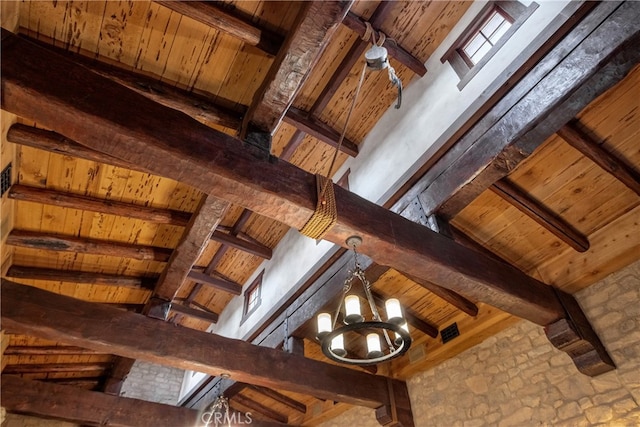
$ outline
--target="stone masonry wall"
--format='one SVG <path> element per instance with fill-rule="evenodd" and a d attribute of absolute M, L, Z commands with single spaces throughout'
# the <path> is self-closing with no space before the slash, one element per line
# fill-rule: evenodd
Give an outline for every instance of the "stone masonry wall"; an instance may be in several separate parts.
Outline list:
<path fill-rule="evenodd" d="M 172 405 L 176 405 L 178 401 L 184 375 L 184 371 L 179 369 L 140 361 L 136 361 L 126 379 L 122 387 L 120 395 L 124 397 L 133 398 Z"/>
<path fill-rule="evenodd" d="M 577 293 L 576 297 L 618 367 L 614 371 L 592 378 L 579 373 L 568 356 L 551 345 L 547 339 L 542 328 L 525 320 L 430 370 L 416 375 L 408 381 L 415 421 L 418 427 L 437 426 L 481 427 L 486 426 L 561 426 L 574 427 L 599 425 L 640 426 L 640 261 Z M 378 426 L 372 410 L 365 408 L 355 408 L 322 425 L 326 427 L 350 426 L 371 427 Z"/>

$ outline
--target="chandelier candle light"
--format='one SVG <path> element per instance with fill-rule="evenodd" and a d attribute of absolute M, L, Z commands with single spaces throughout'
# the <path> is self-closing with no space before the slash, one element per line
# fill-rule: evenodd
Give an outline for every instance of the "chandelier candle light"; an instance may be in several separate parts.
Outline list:
<path fill-rule="evenodd" d="M 371 289 L 371 285 L 366 278 L 357 258 L 357 247 L 363 242 L 359 236 L 352 236 L 346 240 L 347 245 L 353 249 L 354 257 L 354 269 L 349 272 L 349 276 L 345 281 L 341 303 L 333 317 L 328 313 L 320 313 L 317 317 L 318 332 L 317 337 L 321 343 L 323 353 L 332 360 L 343 363 L 357 365 L 372 365 L 387 361 L 400 356 L 408 350 L 411 344 L 411 339 L 407 323 L 404 318 L 399 300 L 395 298 L 388 299 L 385 303 L 387 320 L 383 322 L 377 309 Z M 345 348 L 345 334 L 352 331 L 360 331 L 362 335 L 366 334 L 367 353 L 365 358 L 357 357 L 349 357 L 349 353 Z M 360 298 L 357 294 L 351 293 L 354 282 L 359 282 L 364 290 L 364 294 L 371 310 L 373 320 L 367 321 L 361 312 Z M 338 317 L 342 313 L 344 326 L 336 327 Z M 394 341 L 389 336 L 390 332 L 394 332 Z M 384 337 L 384 347 L 380 336 Z"/>

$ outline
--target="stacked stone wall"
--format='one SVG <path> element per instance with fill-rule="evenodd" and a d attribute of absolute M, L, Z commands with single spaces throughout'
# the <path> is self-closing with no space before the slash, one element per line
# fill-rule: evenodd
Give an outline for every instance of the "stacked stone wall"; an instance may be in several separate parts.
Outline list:
<path fill-rule="evenodd" d="M 617 370 L 592 378 L 581 374 L 575 367 L 569 356 L 553 347 L 547 339 L 542 328 L 526 321 L 522 321 L 476 346 L 428 371 L 417 374 L 408 381 L 415 421 L 418 427 L 435 426 L 481 427 L 486 426 L 563 426 L 572 427 L 601 425 L 640 426 L 640 261 L 632 265 L 577 293 L 576 297 L 617 366 Z M 373 411 L 365 408 L 355 408 L 322 426 L 378 426 Z"/>
<path fill-rule="evenodd" d="M 184 376 L 184 370 L 140 361 L 136 361 L 126 379 L 122 387 L 120 395 L 124 397 L 133 398 L 165 404 L 176 405 L 178 401 L 182 383 Z"/>

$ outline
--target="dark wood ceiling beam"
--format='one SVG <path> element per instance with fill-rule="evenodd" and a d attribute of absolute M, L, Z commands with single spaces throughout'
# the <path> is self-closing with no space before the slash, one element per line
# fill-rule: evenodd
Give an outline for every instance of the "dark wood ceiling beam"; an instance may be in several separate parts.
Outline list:
<path fill-rule="evenodd" d="M 143 220 L 148 222 L 181 226 L 187 226 L 192 213 L 138 205 L 129 203 L 69 193 L 43 188 L 32 187 L 18 184 L 13 184 L 9 190 L 9 198 L 17 200 L 38 203 L 107 214 L 121 216 Z"/>
<path fill-rule="evenodd" d="M 16 123 L 11 126 L 7 132 L 7 141 L 54 153 L 88 160 L 146 173 L 151 172 L 147 169 L 143 168 L 138 164 L 102 153 L 86 147 L 55 132 L 37 128 L 20 123 Z"/>
<path fill-rule="evenodd" d="M 174 11 L 232 36 L 251 46 L 255 46 L 270 55 L 277 55 L 283 42 L 283 37 L 257 25 L 249 20 L 233 14 L 227 11 L 212 2 L 204 1 L 177 1 L 155 0 L 154 1 Z"/>
<path fill-rule="evenodd" d="M 213 276 L 195 270 L 191 270 L 188 274 L 188 278 L 199 283 L 210 286 L 219 290 L 235 295 L 240 295 L 242 290 L 242 286 L 236 283 L 232 282 Z"/>
<path fill-rule="evenodd" d="M 171 312 L 211 323 L 217 323 L 219 316 L 218 314 L 207 309 L 200 309 L 194 308 L 174 302 L 170 302 L 157 298 L 152 298 L 147 305 L 148 307 L 148 317 L 157 318 L 163 320 L 168 320 L 170 311 Z"/>
<path fill-rule="evenodd" d="M 303 414 L 307 412 L 307 406 L 301 402 L 300 402 L 274 390 L 259 386 L 251 385 L 249 387 L 254 390 L 261 394 L 270 398 L 294 410 Z"/>
<path fill-rule="evenodd" d="M 240 238 L 230 233 L 225 233 L 217 230 L 212 234 L 211 239 L 217 242 L 240 250 L 265 259 L 271 259 L 273 250 L 265 245 L 251 242 Z"/>
<path fill-rule="evenodd" d="M 135 399 L 125 398 L 63 385 L 29 380 L 14 376 L 2 375 L 0 392 L 3 406 L 10 413 L 16 413 L 45 418 L 52 418 L 64 420 L 84 425 L 112 425 L 144 427 L 142 426 L 155 427 L 161 419 L 163 425 L 182 426 L 197 425 L 200 420 L 198 411 Z"/>
<path fill-rule="evenodd" d="M 525 214 L 535 221 L 540 225 L 570 246 L 578 252 L 586 252 L 589 248 L 589 242 L 587 238 L 567 222 L 558 215 L 523 191 L 506 178 L 504 178 L 492 185 L 490 188 L 493 192 Z"/>
<path fill-rule="evenodd" d="M 294 126 L 300 130 L 337 149 L 340 137 L 340 133 L 319 120 L 310 117 L 309 113 L 304 112 L 294 107 L 290 107 L 284 117 L 284 121 Z M 358 146 L 351 140 L 344 138 L 339 150 L 352 157 L 358 156 Z"/>
<path fill-rule="evenodd" d="M 322 112 L 356 63 L 362 59 L 362 55 L 368 47 L 368 43 L 360 39 L 354 43 L 331 77 L 328 83 L 323 89 L 318 98 L 312 106 L 309 112 L 310 117 L 315 116 Z M 286 145 L 280 156 L 282 160 L 289 160 L 302 142 L 305 136 L 304 132 L 298 129 Z M 374 12 L 371 18 L 372 25 L 376 26 L 381 25 L 383 21 L 387 18 L 393 4 L 392 2 L 381 2 Z"/>
<path fill-rule="evenodd" d="M 307 2 L 301 9 L 295 23 L 273 63 L 263 83 L 256 93 L 243 122 L 243 130 L 241 134 L 245 135 L 250 126 L 260 131 L 272 134 L 280 123 L 290 105 L 315 64 L 326 47 L 336 29 L 349 9 L 353 1 L 321 1 Z"/>
<path fill-rule="evenodd" d="M 39 280 L 76 283 L 82 283 L 92 285 L 100 285 L 139 288 L 153 289 L 158 277 L 126 276 L 122 275 L 68 270 L 62 270 L 25 266 L 11 265 L 6 273 L 6 277 L 34 280 Z"/>
<path fill-rule="evenodd" d="M 241 341 L 199 331 L 181 328 L 136 314 L 112 309 L 108 306 L 86 302 L 2 279 L 1 319 L 4 328 L 11 332 L 25 334 L 100 351 L 107 351 L 121 356 L 215 375 L 225 372 L 238 381 L 305 394 L 316 395 L 320 397 L 375 408 L 390 402 L 387 388 L 389 384 L 399 383 L 406 387 L 405 383 L 383 377 L 373 376 L 279 351 L 257 346 Z"/>
<path fill-rule="evenodd" d="M 27 374 L 50 373 L 86 372 L 91 372 L 95 371 L 100 372 L 104 371 L 110 365 L 107 363 L 61 363 L 39 364 L 7 364 L 3 371 L 4 374 Z"/>
<path fill-rule="evenodd" d="M 250 145 L 241 146 L 231 137 L 207 127 L 182 114 L 155 103 L 100 76 L 3 31 L 2 38 L 2 109 L 26 117 L 83 143 L 95 150 L 136 162 L 174 179 L 184 182 L 206 193 L 250 209 L 257 213 L 299 229 L 307 222 L 315 208 L 316 184 L 313 176 L 285 162 L 267 161 L 260 150 Z M 479 254 L 402 217 L 336 186 L 335 191 L 338 221 L 324 238 L 342 246 L 348 236 L 359 235 L 365 240 L 359 251 L 382 264 L 449 289 L 471 300 L 481 301 L 541 325 L 546 325 L 568 316 L 552 288 L 528 276 L 515 268 Z M 611 14 L 612 26 L 604 25 L 604 32 L 627 31 L 637 25 L 636 16 L 625 9 L 636 7 L 633 3 L 623 3 L 621 14 Z M 591 49 L 597 56 L 603 49 Z M 631 56 L 640 54 L 632 49 Z M 606 40 L 610 41 L 612 36 L 607 33 Z M 109 92 L 109 97 L 97 96 Z M 570 76 L 576 72 L 569 68 Z"/>
<path fill-rule="evenodd" d="M 229 208 L 231 204 L 208 195 L 204 195 L 201 200 L 183 234 L 180 241 L 174 250 L 157 283 L 154 292 L 154 296 L 168 301 L 172 301 L 200 256 L 205 249 L 215 229 L 221 221 Z"/>
<path fill-rule="evenodd" d="M 126 216 L 151 222 L 182 226 L 186 226 L 192 217 L 191 213 L 166 209 L 155 208 L 86 196 L 76 195 L 53 190 L 25 186 L 17 184 L 10 188 L 10 197 L 19 200 L 86 210 L 106 214 Z M 21 124 L 16 124 L 8 131 L 8 138 L 10 142 L 26 145 L 31 147 L 115 165 L 132 169 L 136 169 L 136 165 L 98 153 L 51 131 L 46 131 Z M 251 240 L 250 236 L 245 236 L 239 232 L 234 235 L 220 231 L 225 227 L 220 227 L 221 230 L 216 230 L 211 237 L 215 241 L 269 260 L 273 254 L 271 248 Z M 72 147 L 70 150 L 64 147 Z"/>
<path fill-rule="evenodd" d="M 55 41 L 51 40 L 47 43 L 22 35 L 20 36 L 39 45 L 46 49 L 69 58 L 95 72 L 170 108 L 180 111 L 207 125 L 219 125 L 238 131 L 242 122 L 242 118 L 247 108 L 232 101 L 220 98 L 212 94 L 200 91 L 196 93 L 161 81 L 161 77 L 149 73 L 145 74 L 133 70 L 120 63 L 113 65 L 106 62 L 114 62 L 109 58 L 84 56 L 54 45 Z"/>
<path fill-rule="evenodd" d="M 4 351 L 4 355 L 81 355 L 90 354 L 88 355 L 104 354 L 86 348 L 71 346 L 10 346 Z"/>
<path fill-rule="evenodd" d="M 24 247 L 35 249 L 46 250 L 71 252 L 129 258 L 141 260 L 165 262 L 169 260 L 172 251 L 166 248 L 138 245 L 77 237 L 56 235 L 31 231 L 19 230 L 13 229 L 7 237 L 6 244 L 11 246 Z"/>
<path fill-rule="evenodd" d="M 390 56 L 394 58 L 421 77 L 425 75 L 427 71 L 424 63 L 412 55 L 401 46 L 397 44 L 394 40 L 387 38 L 383 44 Z M 366 30 L 366 22 L 352 12 L 348 12 L 342 23 L 361 37 L 364 37 Z M 380 34 L 376 24 L 376 26 L 372 25 L 374 36 L 376 41 L 380 40 Z"/>
<path fill-rule="evenodd" d="M 586 132 L 582 131 L 576 122 L 570 122 L 558 130 L 557 134 L 564 140 L 586 157 L 590 159 L 604 170 L 613 176 L 637 194 L 640 195 L 640 174 L 626 164 L 614 155 L 604 149 L 602 145 L 593 140 Z"/>
<path fill-rule="evenodd" d="M 416 312 L 408 306 L 403 306 L 403 313 L 408 325 L 433 338 L 437 337 L 439 333 L 438 328 L 424 319 Z M 372 292 L 376 304 L 380 307 L 385 307 L 385 301 L 387 298 L 376 292 Z"/>
<path fill-rule="evenodd" d="M 242 394 L 238 394 L 229 402 L 232 404 L 237 403 L 250 410 L 250 411 L 254 411 L 270 420 L 279 422 L 285 424 L 288 422 L 288 417 L 285 415 L 273 409 L 261 404 L 246 396 Z"/>
<path fill-rule="evenodd" d="M 635 2 L 597 4 L 583 25 L 576 27 L 559 43 L 489 111 L 458 141 L 457 146 L 439 160 L 415 187 L 427 188 L 418 195 L 426 214 L 437 213 L 447 219 L 452 218 L 493 183 L 506 176 L 522 161 L 598 96 L 623 79 L 640 60 L 640 51 L 634 48 L 640 41 L 640 6 Z"/>

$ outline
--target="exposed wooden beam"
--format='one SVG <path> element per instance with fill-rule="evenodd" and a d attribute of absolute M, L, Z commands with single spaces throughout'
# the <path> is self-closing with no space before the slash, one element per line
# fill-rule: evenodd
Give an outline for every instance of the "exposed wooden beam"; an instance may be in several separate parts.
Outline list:
<path fill-rule="evenodd" d="M 135 359 L 123 357 L 116 357 L 107 375 L 102 388 L 105 393 L 113 395 L 119 396 L 123 385 L 135 362 Z"/>
<path fill-rule="evenodd" d="M 276 411 L 273 409 L 261 404 L 246 396 L 241 394 L 237 394 L 232 400 L 231 403 L 237 403 L 250 410 L 250 411 L 254 411 L 263 416 L 271 420 L 279 422 L 285 424 L 288 422 L 288 417 L 285 415 Z"/>
<path fill-rule="evenodd" d="M 340 137 L 340 133 L 322 122 L 309 116 L 310 115 L 294 107 L 290 107 L 284 117 L 284 121 L 296 127 L 300 130 L 328 144 L 333 147 L 337 147 Z M 358 147 L 355 143 L 345 137 L 340 147 L 340 151 L 353 157 L 357 156 L 358 152 Z"/>
<path fill-rule="evenodd" d="M 213 276 L 195 270 L 191 270 L 188 274 L 188 278 L 199 283 L 207 285 L 234 295 L 240 295 L 243 287 L 236 283 L 232 282 Z"/>
<path fill-rule="evenodd" d="M 589 242 L 587 238 L 566 221 L 538 201 L 534 199 L 511 182 L 506 177 L 492 185 L 490 189 L 496 194 L 528 216 L 557 237 L 579 252 L 584 252 L 589 249 Z"/>
<path fill-rule="evenodd" d="M 190 307 L 173 302 L 174 303 L 158 298 L 151 298 L 147 304 L 148 309 L 146 314 L 150 317 L 162 320 L 167 320 L 170 312 L 176 313 L 201 320 L 211 323 L 217 323 L 219 315 L 207 309 L 207 310 L 198 309 Z"/>
<path fill-rule="evenodd" d="M 101 377 L 71 377 L 69 378 L 48 378 L 38 379 L 38 381 L 42 381 L 47 383 L 56 384 L 60 385 L 67 386 L 79 387 L 87 389 L 93 389 L 99 385 L 101 381 Z"/>
<path fill-rule="evenodd" d="M 284 160 L 289 161 L 306 136 L 306 133 L 298 129 L 297 128 L 293 135 L 284 148 L 282 152 L 279 157 L 280 159 Z"/>
<path fill-rule="evenodd" d="M 274 390 L 259 386 L 251 385 L 249 387 L 268 397 L 293 409 L 301 413 L 306 413 L 307 409 L 306 405 L 300 402 Z"/>
<path fill-rule="evenodd" d="M 226 11 L 221 7 L 211 2 L 205 1 L 177 1 L 156 0 L 154 1 L 172 10 L 195 20 L 237 38 L 245 43 L 256 47 L 271 55 L 276 55 L 282 45 L 283 37 L 266 29 L 258 27 L 255 23 Z"/>
<path fill-rule="evenodd" d="M 4 356 L 5 352 L 8 347 L 10 343 L 10 336 L 4 330 L 0 330 L 0 372 L 2 372 L 8 363 L 8 359 Z"/>
<path fill-rule="evenodd" d="M 162 425 L 183 426 L 196 426 L 200 420 L 198 412 L 190 409 L 140 400 L 113 396 L 102 393 L 85 390 L 81 388 L 24 379 L 19 377 L 2 375 L 1 382 L 1 394 L 2 404 L 9 412 L 29 415 L 39 417 L 60 419 L 84 425 L 112 425 L 141 427 L 145 426 L 154 427 L 158 425 L 158 420 L 162 420 Z"/>
<path fill-rule="evenodd" d="M 433 338 L 438 337 L 439 333 L 438 328 L 427 321 L 422 319 L 420 315 L 407 306 L 403 307 L 404 316 L 408 324 L 409 325 L 427 335 Z M 385 307 L 385 301 L 387 298 L 376 292 L 372 292 L 373 297 L 376 304 L 380 307 Z"/>
<path fill-rule="evenodd" d="M 18 278 L 34 280 L 57 281 L 75 283 L 84 283 L 94 285 L 101 285 L 125 287 L 153 289 L 155 283 L 157 278 L 151 277 L 129 276 L 81 271 L 63 270 L 13 265 L 7 271 L 6 276 L 12 278 Z"/>
<path fill-rule="evenodd" d="M 186 226 L 191 216 L 190 212 L 185 212 L 139 205 L 117 201 L 69 193 L 42 188 L 31 187 L 18 184 L 14 184 L 9 190 L 9 197 L 13 199 L 70 208 L 140 219 L 148 222 L 181 226 Z"/>
<path fill-rule="evenodd" d="M 387 49 L 390 56 L 394 58 L 420 76 L 424 76 L 427 71 L 422 61 L 416 58 L 407 51 L 394 40 L 387 38 L 383 44 L 383 46 Z M 350 11 L 345 17 L 342 23 L 356 33 L 362 38 L 366 32 L 366 23 L 359 17 Z M 374 35 L 376 40 L 380 40 L 379 29 L 373 28 Z"/>
<path fill-rule="evenodd" d="M 74 299 L 3 279 L 0 286 L 2 292 L 1 319 L 7 330 L 101 351 L 107 351 L 124 357 L 217 375 L 224 371 L 238 381 L 341 401 L 376 408 L 389 402 L 387 394 L 387 382 L 405 384 L 396 380 L 364 374 L 348 369 L 289 354 L 278 350 L 255 346 L 245 342 L 199 331 L 181 328 L 136 314 L 112 309 L 107 306 Z"/>
<path fill-rule="evenodd" d="M 49 373 L 58 372 L 56 373 L 79 372 L 102 372 L 110 365 L 107 363 L 52 363 L 48 364 L 7 364 L 3 371 L 4 374 L 26 374 Z"/>
<path fill-rule="evenodd" d="M 84 56 L 54 45 L 56 41 L 52 40 L 48 43 L 22 35 L 20 36 L 40 45 L 46 49 L 67 57 L 99 74 L 104 76 L 161 104 L 182 112 L 207 125 L 218 125 L 232 129 L 239 130 L 246 107 L 205 92 L 193 92 L 161 81 L 161 77 L 150 74 L 144 74 L 128 68 L 124 64 L 110 65 L 114 62 L 108 58 Z"/>
<path fill-rule="evenodd" d="M 31 231 L 17 230 L 13 229 L 9 234 L 6 241 L 7 245 L 17 246 L 43 250 L 64 251 L 82 253 L 104 255 L 154 261 L 166 262 L 169 258 L 172 250 L 164 248 L 138 245 L 84 238 L 56 235 Z"/>
<path fill-rule="evenodd" d="M 310 117 L 322 112 L 347 76 L 357 61 L 362 60 L 362 56 L 369 43 L 360 39 L 354 43 L 347 54 L 333 74 L 316 101 L 312 106 L 309 112 Z M 304 132 L 298 129 L 286 145 L 280 156 L 282 160 L 289 160 L 302 142 L 305 136 Z M 380 25 L 388 16 L 393 2 L 381 2 L 376 9 L 371 18 L 372 25 L 376 26 Z"/>
<path fill-rule="evenodd" d="M 564 140 L 584 155 L 613 176 L 637 194 L 640 195 L 640 174 L 605 149 L 588 135 L 580 129 L 576 122 L 570 122 L 558 130 L 557 134 Z"/>
<path fill-rule="evenodd" d="M 80 347 L 70 346 L 9 346 L 4 354 L 9 355 L 75 355 L 88 354 L 92 355 L 99 354 L 106 354 L 104 353 L 99 353 L 95 351 Z"/>
<path fill-rule="evenodd" d="M 301 9 L 297 18 L 280 51 L 276 57 L 262 85 L 255 95 L 252 103 L 244 119 L 242 135 L 246 133 L 250 124 L 257 129 L 264 132 L 273 133 L 279 124 L 315 64 L 326 47 L 338 25 L 342 20 L 352 4 L 352 0 L 346 1 L 323 1 L 307 2 Z"/>
<path fill-rule="evenodd" d="M 217 230 L 212 234 L 211 239 L 218 242 L 243 251 L 260 257 L 266 259 L 271 259 L 272 255 L 272 251 L 268 246 L 247 241 L 229 233 L 225 233 Z"/>
<path fill-rule="evenodd" d="M 541 62 L 519 81 L 506 96 L 479 120 L 458 142 L 458 146 L 436 163 L 417 185 L 427 189 L 418 196 L 427 214 L 437 213 L 449 220 L 492 184 L 507 175 L 524 159 L 531 155 L 536 148 L 556 132 L 598 96 L 624 78 L 640 60 L 640 51 L 634 47 L 640 42 L 640 4 L 631 1 L 620 3 L 605 3 L 596 5 L 586 24 L 577 27 L 543 58 Z"/>
<path fill-rule="evenodd" d="M 226 213 L 230 205 L 228 202 L 217 199 L 209 195 L 204 195 L 201 200 L 183 234 L 180 241 L 174 250 L 157 283 L 154 292 L 154 296 L 167 300 L 172 301 L 200 256 L 206 247 L 215 229 Z"/>
<path fill-rule="evenodd" d="M 111 156 L 121 156 L 213 195 L 299 229 L 307 222 L 315 208 L 316 184 L 313 176 L 287 163 L 267 161 L 261 152 L 249 145 L 242 146 L 229 136 L 211 129 L 175 111 L 151 102 L 145 98 L 64 59 L 49 54 L 36 46 L 9 34 L 2 33 L 2 108 L 23 117 L 27 117 Z M 337 186 L 335 190 L 338 221 L 324 238 L 342 246 L 348 236 L 359 235 L 365 239 L 359 250 L 378 262 L 453 291 L 469 299 L 486 303 L 544 326 L 567 316 L 552 288 L 526 275 L 512 266 L 502 264 L 475 252 Z M 624 28 L 613 14 L 615 29 Z M 110 93 L 108 98 L 91 94 Z M 164 125 L 172 122 L 171 133 Z"/>
<path fill-rule="evenodd" d="M 11 125 L 7 133 L 7 141 L 54 153 L 80 158 L 124 168 L 147 173 L 149 170 L 143 169 L 140 165 L 102 153 L 86 147 L 55 132 L 37 128 L 19 123 Z"/>

